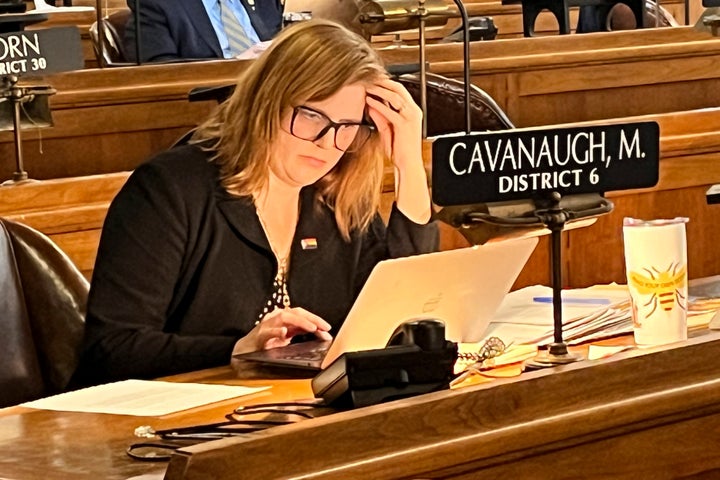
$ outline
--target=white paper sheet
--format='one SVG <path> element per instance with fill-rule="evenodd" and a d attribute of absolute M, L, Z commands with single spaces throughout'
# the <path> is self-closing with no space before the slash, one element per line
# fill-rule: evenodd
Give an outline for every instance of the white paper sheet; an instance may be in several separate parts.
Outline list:
<path fill-rule="evenodd" d="M 95 8 L 91 6 L 69 6 L 71 7 L 59 6 L 60 7 L 49 5 L 43 0 L 34 0 L 35 10 L 30 10 L 29 12 L 33 11 L 47 13 L 67 13 L 86 12 L 90 11 L 94 12 Z"/>
<path fill-rule="evenodd" d="M 271 387 L 251 387 L 207 384 L 136 380 L 126 380 L 61 394 L 25 403 L 21 406 L 32 408 L 63 411 L 141 416 L 160 416 L 212 403 L 263 391 Z"/>

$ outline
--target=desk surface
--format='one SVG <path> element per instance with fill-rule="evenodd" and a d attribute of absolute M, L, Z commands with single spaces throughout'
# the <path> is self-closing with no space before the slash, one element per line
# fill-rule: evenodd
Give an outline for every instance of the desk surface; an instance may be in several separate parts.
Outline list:
<path fill-rule="evenodd" d="M 119 480 L 148 473 L 164 471 L 167 463 L 148 463 L 130 459 L 125 453 L 125 448 L 140 440 L 132 434 L 137 426 L 150 425 L 157 429 L 199 424 L 222 420 L 224 415 L 237 406 L 243 404 L 312 398 L 309 380 L 274 380 L 270 382 L 258 380 L 237 380 L 231 367 L 223 367 L 168 378 L 173 381 L 236 384 L 249 386 L 272 385 L 272 390 L 161 417 L 142 417 L 81 413 L 58 412 L 15 407 L 0 410 L 0 478 L 29 480 L 36 479 Z"/>
<path fill-rule="evenodd" d="M 371 442 L 384 441 L 395 447 L 399 438 L 404 442 L 419 441 L 412 429 L 427 428 L 428 436 L 467 435 L 462 429 L 490 429 L 492 434 L 509 435 L 511 431 L 500 427 L 509 420 L 527 423 L 525 408 L 533 402 L 531 415 L 546 415 L 556 421 L 555 406 L 567 417 L 569 408 L 578 408 L 569 416 L 590 414 L 601 395 L 603 402 L 616 402 L 620 413 L 627 384 L 628 395 L 640 388 L 643 398 L 650 392 L 672 391 L 677 396 L 677 384 L 694 385 L 704 379 L 708 367 L 702 367 L 720 348 L 720 332 L 705 331 L 683 344 L 645 351 L 628 351 L 605 360 L 586 362 L 525 374 L 520 377 L 450 392 L 440 392 L 305 422 L 276 436 L 268 431 L 246 443 L 251 450 L 254 443 L 263 443 L 263 449 L 251 451 L 259 464 L 249 478 L 272 478 L 281 476 L 277 468 L 291 468 L 268 463 L 267 455 L 287 455 L 287 444 L 297 446 L 292 455 L 306 456 L 308 449 L 320 450 L 329 463 L 337 460 L 338 455 L 346 455 L 345 461 L 358 454 L 357 439 L 345 440 L 345 436 L 358 436 L 358 424 L 376 432 L 364 440 L 367 452 L 376 448 Z M 272 384 L 273 390 L 168 416 L 150 418 L 110 415 L 54 412 L 15 407 L 0 410 L 0 477 L 12 479 L 124 479 L 148 473 L 162 473 L 166 467 L 166 463 L 146 463 L 133 460 L 126 456 L 125 449 L 137 440 L 132 433 L 139 425 L 151 425 L 155 428 L 168 428 L 218 421 L 236 405 L 304 399 L 312 396 L 308 380 L 238 380 L 230 366 L 170 377 L 174 381 L 239 384 L 252 386 Z M 678 353 L 689 351 L 687 380 L 677 364 Z M 383 478 L 399 478 L 398 472 L 380 464 L 377 471 L 388 472 Z M 433 414 L 408 423 L 418 409 Z M 328 446 L 314 442 L 337 442 L 339 452 L 328 452 Z M 569 398 L 561 402 L 551 396 L 556 394 L 559 386 Z M 637 422 L 637 418 L 610 418 L 605 414 L 601 420 Z M 406 425 L 402 432 L 393 430 L 392 421 Z M 662 401 L 657 406 L 667 409 L 678 402 Z M 258 468 L 269 468 L 269 475 L 258 475 Z M 646 375 L 654 368 L 664 375 Z M 697 401 L 704 400 L 695 392 L 689 392 Z M 350 442 L 352 449 L 342 448 L 342 442 Z M 266 446 L 275 438 L 277 449 Z M 367 478 L 381 478 L 373 476 L 371 463 Z M 643 380 L 631 379 L 631 375 L 641 375 Z M 447 441 L 436 444 L 448 449 Z M 572 382 L 562 387 L 562 378 Z M 408 449 L 402 455 L 412 455 L 413 449 Z M 296 441 L 308 433 L 307 441 Z M 326 439 L 330 430 L 336 438 Z M 654 414 L 669 415 L 670 410 Z M 356 474 L 344 478 L 362 478 Z M 311 475 L 307 478 L 327 478 Z M 421 478 L 436 478 L 430 474 Z M 293 468 L 304 468 L 296 463 Z"/>

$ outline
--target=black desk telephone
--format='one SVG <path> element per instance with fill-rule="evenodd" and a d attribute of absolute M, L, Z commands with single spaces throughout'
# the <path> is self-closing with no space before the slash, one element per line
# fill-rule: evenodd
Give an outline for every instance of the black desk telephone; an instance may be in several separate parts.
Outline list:
<path fill-rule="evenodd" d="M 329 366 L 312 379 L 312 388 L 316 397 L 322 397 L 328 405 L 340 408 L 361 407 L 448 388 L 449 384 L 453 377 L 453 367 L 457 357 L 457 343 L 445 340 L 445 325 L 437 320 L 426 319 L 403 323 L 393 334 L 386 348 L 373 350 L 345 353 Z"/>

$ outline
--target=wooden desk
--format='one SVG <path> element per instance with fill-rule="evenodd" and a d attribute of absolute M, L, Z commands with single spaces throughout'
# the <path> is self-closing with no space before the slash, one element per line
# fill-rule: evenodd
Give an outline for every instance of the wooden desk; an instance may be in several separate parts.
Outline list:
<path fill-rule="evenodd" d="M 307 380 L 273 380 L 271 393 L 265 392 L 162 417 L 140 417 L 113 415 L 54 412 L 15 407 L 0 410 L 0 477 L 9 479 L 44 480 L 74 479 L 81 480 L 124 480 L 130 477 L 164 470 L 167 463 L 150 463 L 133 460 L 126 455 L 125 451 L 128 446 L 139 440 L 133 433 L 135 428 L 142 425 L 150 425 L 156 428 L 166 428 L 199 424 L 222 420 L 224 415 L 240 404 L 250 404 L 271 401 L 286 401 L 313 397 Z M 268 382 L 253 380 L 238 381 L 230 367 L 224 367 L 169 378 L 177 381 L 253 385 L 268 385 Z"/>
<path fill-rule="evenodd" d="M 472 81 L 490 94 L 518 127 L 583 121 L 720 106 L 720 91 L 717 87 L 720 70 L 716 68 L 716 58 L 720 53 L 720 38 L 687 27 L 537 38 L 520 38 L 474 43 L 471 49 Z M 131 170 L 151 155 L 164 149 L 204 119 L 214 106 L 214 102 L 188 103 L 187 94 L 193 87 L 232 83 L 248 61 L 218 60 L 204 62 L 86 70 L 49 76 L 43 81 L 56 89 L 58 93 L 50 98 L 55 126 L 37 131 L 30 129 L 23 132 L 25 166 L 32 178 L 45 179 Z M 433 72 L 453 77 L 462 77 L 461 44 L 428 45 L 427 56 Z M 10 178 L 15 167 L 12 132 L 0 132 L 0 179 Z M 387 63 L 418 63 L 417 47 L 381 51 Z"/>
<path fill-rule="evenodd" d="M 172 461 L 166 479 L 223 478 L 391 479 L 402 478 L 610 478 L 617 479 L 697 477 L 708 478 L 720 468 L 720 459 L 712 447 L 720 442 L 720 382 L 715 361 L 720 350 L 720 332 L 706 332 L 679 345 L 644 351 L 627 351 L 609 359 L 573 364 L 455 391 L 445 391 L 320 418 L 238 439 L 228 439 L 184 449 Z M 134 442 L 133 428 L 147 423 L 157 428 L 198 424 L 218 420 L 235 405 L 310 397 L 306 380 L 273 381 L 273 391 L 160 418 L 148 418 L 39 411 L 16 407 L 0 411 L 0 472 L 6 478 L 39 479 L 126 479 L 130 476 L 163 471 L 164 465 L 133 461 L 124 454 L 125 447 Z M 259 385 L 266 381 L 237 381 L 228 367 L 177 376 L 172 380 Z"/>

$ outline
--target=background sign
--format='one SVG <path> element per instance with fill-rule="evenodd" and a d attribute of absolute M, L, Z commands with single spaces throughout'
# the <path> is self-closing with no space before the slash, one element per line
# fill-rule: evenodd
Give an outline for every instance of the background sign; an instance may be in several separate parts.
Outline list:
<path fill-rule="evenodd" d="M 84 65 L 79 31 L 77 27 L 63 27 L 57 28 L 42 29 L 0 34 L 0 76 L 14 75 L 21 76 L 25 74 L 40 75 L 82 69 Z"/>
<path fill-rule="evenodd" d="M 432 145 L 432 192 L 434 204 L 444 206 L 535 198 L 554 191 L 561 194 L 600 193 L 616 190 L 650 187 L 657 183 L 659 171 L 659 125 L 653 121 L 636 123 L 560 129 L 527 129 L 467 135 L 438 137 Z"/>

